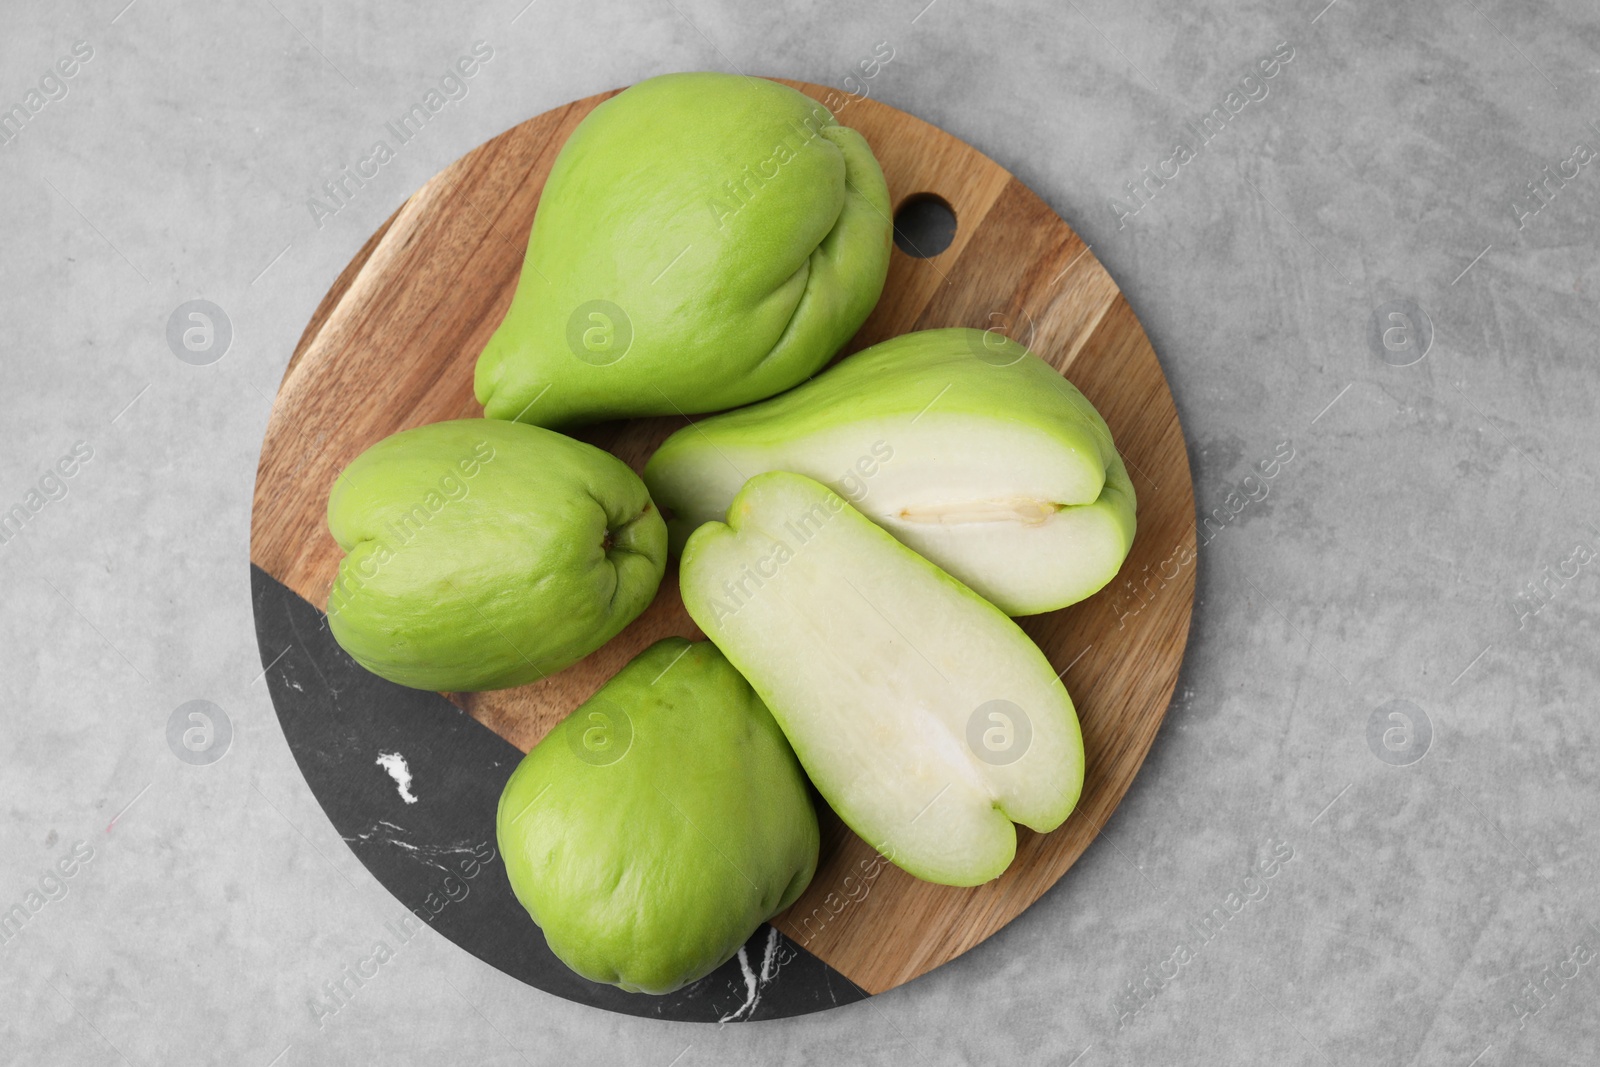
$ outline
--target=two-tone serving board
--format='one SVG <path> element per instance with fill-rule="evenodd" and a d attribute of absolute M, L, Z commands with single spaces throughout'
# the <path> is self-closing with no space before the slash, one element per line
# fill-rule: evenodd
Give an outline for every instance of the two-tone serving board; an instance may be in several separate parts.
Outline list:
<path fill-rule="evenodd" d="M 569 974 L 513 899 L 493 847 L 493 806 L 518 757 L 640 650 L 666 635 L 702 636 L 682 607 L 672 566 L 652 607 L 603 649 L 545 681 L 506 692 L 437 695 L 394 687 L 361 670 L 331 641 L 321 614 L 341 554 L 324 525 L 326 495 L 338 471 L 369 445 L 396 431 L 440 420 L 482 415 L 472 393 L 474 360 L 511 300 L 545 176 L 569 133 L 609 92 L 534 117 L 465 155 L 421 188 L 374 234 L 329 290 L 295 350 L 276 400 L 262 451 L 254 502 L 251 552 L 261 650 L 281 723 L 301 768 L 328 815 L 365 864 L 422 921 L 506 972 L 561 996 L 633 1014 L 710 1021 L 801 1014 L 893 988 L 961 954 L 1010 922 L 1056 882 L 1093 841 L 1137 773 L 1166 711 L 1184 654 L 1194 589 L 1194 501 L 1185 445 L 1172 397 L 1148 338 L 1116 285 L 1072 229 L 1005 169 L 956 138 L 885 104 L 852 98 L 837 115 L 866 136 L 882 166 L 895 207 L 930 194 L 947 202 L 957 219 L 953 243 L 929 259 L 894 251 L 883 298 L 846 352 L 913 330 L 956 325 L 1002 330 L 1055 365 L 1088 396 L 1108 422 L 1138 491 L 1138 534 L 1132 552 L 1112 586 L 1080 605 L 1020 621 L 1063 675 L 1082 721 L 1088 770 L 1080 807 L 1061 829 L 1044 836 L 1020 828 L 1016 860 L 1000 879 L 973 889 L 923 884 L 884 862 L 825 809 L 821 864 L 807 893 L 720 971 L 667 998 L 628 995 Z M 640 469 L 654 447 L 686 419 L 652 418 L 594 426 L 579 435 Z M 409 761 L 416 803 L 406 802 L 376 757 L 393 751 Z M 790 83 L 822 101 L 834 95 L 822 86 Z"/>

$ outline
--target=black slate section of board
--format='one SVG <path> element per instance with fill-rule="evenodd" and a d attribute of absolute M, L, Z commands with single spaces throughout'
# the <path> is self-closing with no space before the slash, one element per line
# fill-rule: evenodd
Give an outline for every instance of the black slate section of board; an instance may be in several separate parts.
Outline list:
<path fill-rule="evenodd" d="M 310 788 L 339 833 L 372 875 L 418 918 L 472 954 L 519 980 L 565 999 L 629 1015 L 695 1022 L 745 1021 L 801 1015 L 864 999 L 868 994 L 768 925 L 758 929 L 740 955 L 698 982 L 666 996 L 635 995 L 581 978 L 561 964 L 513 895 L 494 845 L 495 812 L 501 789 L 522 756 L 520 751 L 439 695 L 392 684 L 359 667 L 333 640 L 322 613 L 254 564 L 252 586 L 258 641 L 274 705 L 291 749 Z M 380 754 L 402 755 L 411 775 L 412 804 L 403 800 L 398 783 L 378 761 Z"/>

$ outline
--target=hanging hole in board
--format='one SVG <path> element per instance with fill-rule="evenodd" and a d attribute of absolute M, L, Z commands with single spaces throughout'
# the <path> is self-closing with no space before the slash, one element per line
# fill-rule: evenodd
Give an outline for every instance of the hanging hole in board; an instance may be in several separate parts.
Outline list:
<path fill-rule="evenodd" d="M 894 242 L 901 251 L 915 258 L 931 258 L 945 251 L 953 243 L 957 222 L 956 215 L 948 202 L 936 194 L 918 193 L 906 198 L 894 214 Z"/>

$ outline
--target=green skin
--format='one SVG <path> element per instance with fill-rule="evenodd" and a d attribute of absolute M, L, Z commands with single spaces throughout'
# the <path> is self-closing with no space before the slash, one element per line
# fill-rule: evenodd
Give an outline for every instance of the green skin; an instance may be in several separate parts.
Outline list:
<path fill-rule="evenodd" d="M 651 603 L 665 569 L 666 528 L 639 478 L 620 460 L 592 446 L 540 428 L 486 419 L 469 419 L 432 424 L 394 434 L 361 453 L 338 477 L 328 499 L 328 527 L 345 554 L 328 600 L 329 627 L 341 646 L 370 671 L 399 684 L 437 691 L 473 691 L 520 686 L 559 671 L 607 642 Z"/>
<path fill-rule="evenodd" d="M 991 589 L 981 559 L 946 557 L 927 545 L 912 546 L 1014 616 L 1054 610 L 1089 595 L 1109 581 L 1131 546 L 1135 531 L 1136 494 L 1105 422 L 1086 397 L 1045 361 L 998 333 L 956 328 L 907 333 L 852 355 L 808 382 L 763 403 L 697 421 L 670 436 L 648 461 L 643 474 L 653 498 L 669 516 L 670 548 L 679 553 L 690 534 L 702 524 L 720 520 L 746 479 L 776 468 L 804 474 L 833 488 L 874 520 L 884 524 L 883 502 L 894 495 L 896 480 L 949 478 L 952 467 L 981 454 L 982 442 L 996 432 L 1017 435 L 1017 447 L 1029 455 L 1053 455 L 1088 472 L 1076 497 L 1054 499 L 1055 506 L 1093 512 L 1105 548 L 1097 563 L 1104 571 L 1050 585 L 1044 571 L 1072 564 L 1060 555 L 1041 561 L 1039 582 L 1021 591 Z M 1006 479 L 1011 455 L 989 456 L 991 474 L 968 478 L 979 494 Z M 935 438 L 950 451 L 928 452 L 925 443 Z M 1017 553 L 1002 553 L 1000 563 L 1016 563 Z"/>
<path fill-rule="evenodd" d="M 817 819 L 800 765 L 765 705 L 713 644 L 670 637 L 643 651 L 527 754 L 506 784 L 497 813 L 497 838 L 512 888 L 559 958 L 583 977 L 634 992 L 664 994 L 698 980 L 733 956 L 759 925 L 797 900 L 813 876 L 820 846 Z"/>
<path fill-rule="evenodd" d="M 680 73 L 646 79 L 600 105 L 577 126 L 560 153 L 543 188 L 518 288 L 505 318 L 478 358 L 474 390 L 488 417 L 559 427 L 610 418 L 720 410 L 772 396 L 813 374 L 852 336 L 874 306 L 884 285 L 892 240 L 888 191 L 880 169 L 865 140 L 814 100 L 775 81 L 716 73 Z"/>

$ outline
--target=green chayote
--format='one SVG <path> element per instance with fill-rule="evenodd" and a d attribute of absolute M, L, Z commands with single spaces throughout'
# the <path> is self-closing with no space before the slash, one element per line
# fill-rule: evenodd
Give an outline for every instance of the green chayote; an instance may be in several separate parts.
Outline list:
<path fill-rule="evenodd" d="M 770 80 L 718 73 L 678 73 L 645 80 L 601 104 L 576 127 L 555 161 L 541 195 L 516 296 L 477 362 L 475 391 L 488 416 L 559 427 L 613 417 L 712 411 L 756 401 L 791 387 L 816 371 L 851 337 L 873 308 L 885 282 L 892 236 L 887 186 L 866 139 L 808 96 Z"/>
<path fill-rule="evenodd" d="M 650 604 L 665 570 L 666 526 L 637 475 L 611 454 L 546 429 L 494 420 L 470 419 L 432 424 L 394 434 L 361 453 L 337 478 L 328 501 L 328 527 L 345 553 L 328 600 L 328 622 L 335 639 L 359 662 L 378 675 L 406 686 L 445 691 L 471 691 L 519 686 L 564 668 L 605 643 Z"/>
<path fill-rule="evenodd" d="M 733 956 L 760 924 L 798 899 L 814 874 L 820 842 L 816 816 L 800 765 L 767 707 L 713 644 L 670 637 L 643 651 L 538 744 L 522 761 L 503 790 L 497 817 L 498 842 L 514 892 L 559 958 L 582 976 L 636 992 L 664 994 L 702 977 Z"/>

